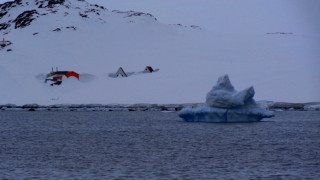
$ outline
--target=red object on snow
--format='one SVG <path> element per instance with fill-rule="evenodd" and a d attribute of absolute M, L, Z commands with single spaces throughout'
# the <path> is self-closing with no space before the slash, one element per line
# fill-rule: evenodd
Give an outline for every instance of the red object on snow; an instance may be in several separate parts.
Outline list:
<path fill-rule="evenodd" d="M 143 72 L 146 73 L 150 73 L 154 72 L 154 69 L 150 66 L 146 66 L 146 67 Z"/>
<path fill-rule="evenodd" d="M 153 72 L 154 71 L 152 67 L 150 66 L 145 67 L 151 72 Z"/>
<path fill-rule="evenodd" d="M 63 76 L 66 76 L 66 78 L 74 77 L 78 79 L 79 81 L 80 79 L 80 78 L 79 74 L 73 71 L 58 71 L 58 69 L 57 67 L 57 71 L 53 71 L 53 70 L 52 68 L 52 72 L 46 75 L 47 78 L 45 79 L 45 83 L 47 83 L 47 81 L 53 81 L 53 83 L 49 85 L 53 86 L 56 85 L 61 85 L 63 80 Z"/>
<path fill-rule="evenodd" d="M 79 74 L 73 71 L 70 72 L 68 72 L 68 73 L 64 75 L 68 78 L 72 76 L 75 77 L 79 80 L 80 79 Z"/>
<path fill-rule="evenodd" d="M 60 77 L 65 76 L 68 78 L 71 77 L 74 77 L 78 79 L 79 81 L 80 77 L 79 74 L 73 71 L 54 71 L 56 72 L 52 72 L 48 74 L 47 73 L 47 77 L 58 76 L 62 76 Z"/>

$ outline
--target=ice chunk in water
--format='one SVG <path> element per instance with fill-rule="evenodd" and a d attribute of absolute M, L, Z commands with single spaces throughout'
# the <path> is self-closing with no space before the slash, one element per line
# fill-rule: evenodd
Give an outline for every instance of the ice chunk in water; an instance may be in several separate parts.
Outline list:
<path fill-rule="evenodd" d="M 218 79 L 217 83 L 207 95 L 206 100 L 206 106 L 193 109 L 189 108 L 185 108 L 180 111 L 179 116 L 188 122 L 252 122 L 259 121 L 264 118 L 269 118 L 274 116 L 273 112 L 260 107 L 255 102 L 253 98 L 255 92 L 253 87 L 250 87 L 241 91 L 236 91 L 232 85 L 227 74 Z"/>

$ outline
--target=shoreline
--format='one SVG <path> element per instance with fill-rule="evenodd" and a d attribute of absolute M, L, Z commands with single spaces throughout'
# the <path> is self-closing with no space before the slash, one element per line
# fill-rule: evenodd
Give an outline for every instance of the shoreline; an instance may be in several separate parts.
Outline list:
<path fill-rule="evenodd" d="M 80 112 L 87 111 L 162 111 L 177 112 L 184 108 L 189 107 L 193 108 L 200 107 L 205 105 L 205 103 L 195 103 L 173 104 L 147 104 L 142 103 L 138 104 L 59 104 L 49 105 L 27 104 L 23 105 L 19 106 L 20 105 L 10 104 L 0 105 L 0 111 L 76 111 Z M 262 106 L 269 110 L 278 111 L 320 111 L 320 102 L 300 103 L 275 102 L 269 101 L 257 101 L 257 105 L 258 104 Z"/>

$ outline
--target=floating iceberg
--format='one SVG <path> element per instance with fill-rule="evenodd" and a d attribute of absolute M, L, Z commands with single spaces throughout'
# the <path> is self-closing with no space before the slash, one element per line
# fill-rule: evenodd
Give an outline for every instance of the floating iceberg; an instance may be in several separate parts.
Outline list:
<path fill-rule="evenodd" d="M 273 112 L 261 107 L 257 104 L 253 98 L 255 92 L 253 87 L 250 87 L 241 91 L 236 91 L 232 85 L 227 74 L 218 79 L 217 83 L 207 95 L 206 100 L 206 106 L 202 107 L 194 108 L 184 108 L 179 112 L 179 116 L 188 122 L 256 122 L 261 120 L 264 118 L 269 118 L 274 116 Z"/>

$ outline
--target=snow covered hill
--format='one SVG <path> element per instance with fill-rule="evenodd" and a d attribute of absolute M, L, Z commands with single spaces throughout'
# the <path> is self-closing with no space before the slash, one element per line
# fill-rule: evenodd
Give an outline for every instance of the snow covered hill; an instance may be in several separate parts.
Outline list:
<path fill-rule="evenodd" d="M 305 34 L 295 34 L 294 30 L 290 32 L 267 32 L 263 34 L 213 34 L 196 26 L 188 27 L 181 25 L 168 25 L 157 21 L 156 17 L 146 13 L 131 11 L 126 12 L 116 11 L 111 11 L 104 7 L 88 3 L 82 0 L 17 0 L 13 2 L 8 2 L 0 6 L 0 34 L 5 42 L 1 42 L 0 55 L 0 85 L 1 91 L 0 104 L 12 103 L 17 104 L 39 103 L 43 104 L 80 103 L 100 103 L 104 104 L 115 103 L 180 103 L 203 102 L 207 93 L 215 83 L 218 77 L 226 73 L 233 79 L 234 85 L 240 89 L 253 85 L 256 91 L 256 99 L 293 102 L 301 102 L 320 101 L 320 85 L 319 56 L 316 52 L 320 52 L 319 47 L 314 44 L 310 44 L 310 39 L 320 39 L 316 36 Z M 74 78 L 63 79 L 62 85 L 54 86 L 44 83 L 45 75 L 51 71 L 52 67 L 64 71 L 74 71 L 80 74 L 80 81 Z M 160 70 L 153 73 L 134 73 L 130 76 L 122 78 L 113 78 L 108 75 L 116 72 L 120 66 L 127 72 L 142 72 L 147 65 Z"/>

